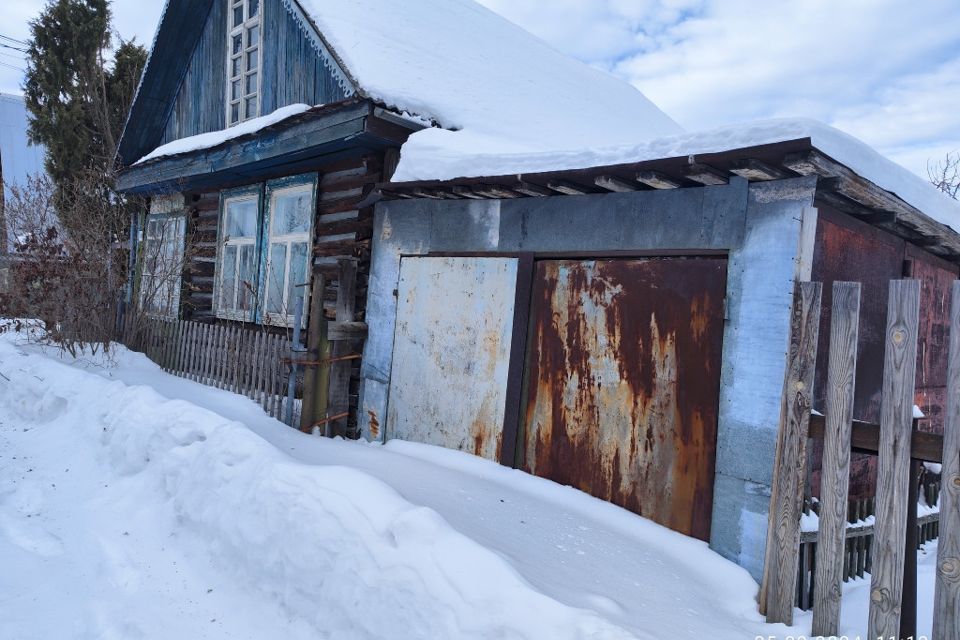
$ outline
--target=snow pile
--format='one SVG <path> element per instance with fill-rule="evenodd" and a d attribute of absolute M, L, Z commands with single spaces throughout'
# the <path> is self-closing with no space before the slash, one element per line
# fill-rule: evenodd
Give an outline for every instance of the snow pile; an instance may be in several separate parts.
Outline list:
<path fill-rule="evenodd" d="M 434 510 L 410 504 L 384 483 L 362 472 L 342 466 L 315 467 L 296 462 L 241 425 L 184 401 L 168 401 L 147 387 L 131 387 L 40 358 L 22 358 L 6 340 L 0 341 L 0 369 L 9 380 L 0 377 L 0 408 L 27 424 L 50 426 L 49 438 L 67 437 L 77 457 L 91 453 L 112 469 L 113 483 L 136 477 L 156 494 L 139 496 L 147 503 L 170 504 L 177 520 L 208 543 L 218 565 L 248 586 L 264 589 L 282 603 L 284 608 L 318 630 L 339 637 L 374 638 L 393 637 L 624 638 L 635 637 L 591 612 L 570 608 L 532 589 L 503 559 L 452 529 Z M 57 545 L 48 545 L 37 552 L 57 553 Z"/>
<path fill-rule="evenodd" d="M 310 109 L 309 105 L 299 103 L 280 108 L 269 114 L 245 121 L 226 129 L 196 135 L 172 141 L 157 148 L 133 164 L 140 164 L 161 157 L 175 155 L 214 147 L 233 139 L 257 132 L 261 130 L 303 113 Z"/>

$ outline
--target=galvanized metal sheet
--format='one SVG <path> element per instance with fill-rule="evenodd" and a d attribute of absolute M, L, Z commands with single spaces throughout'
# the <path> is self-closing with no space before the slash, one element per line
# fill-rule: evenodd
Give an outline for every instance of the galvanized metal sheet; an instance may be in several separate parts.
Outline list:
<path fill-rule="evenodd" d="M 570 261 L 538 261 L 533 291 L 527 380 L 528 398 L 525 414 L 525 469 L 615 503 L 683 533 L 708 540 L 711 520 L 726 275 L 726 259 L 673 259 Z"/>
<path fill-rule="evenodd" d="M 517 277 L 517 259 L 508 258 L 411 257 L 401 261 L 393 361 L 388 404 L 387 437 L 409 440 L 463 450 L 497 461 L 500 455 Z"/>

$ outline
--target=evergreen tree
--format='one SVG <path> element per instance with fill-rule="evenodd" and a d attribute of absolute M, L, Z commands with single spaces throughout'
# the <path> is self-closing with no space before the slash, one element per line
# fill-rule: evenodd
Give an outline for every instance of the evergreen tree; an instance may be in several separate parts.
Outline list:
<path fill-rule="evenodd" d="M 86 178 L 88 174 L 111 177 L 118 141 L 147 56 L 146 50 L 132 41 L 120 41 L 110 61 L 110 48 L 113 40 L 110 29 L 111 17 L 109 0 L 52 0 L 31 24 L 32 36 L 29 48 L 25 90 L 26 103 L 31 115 L 29 134 L 32 142 L 43 144 L 47 149 L 46 169 L 54 183 L 61 188 L 68 182 Z"/>

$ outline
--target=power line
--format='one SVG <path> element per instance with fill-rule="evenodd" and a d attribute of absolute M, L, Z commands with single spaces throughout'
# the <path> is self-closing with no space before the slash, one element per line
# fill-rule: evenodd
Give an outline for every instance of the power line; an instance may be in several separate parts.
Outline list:
<path fill-rule="evenodd" d="M 0 66 L 12 69 L 18 71 L 22 73 L 26 73 L 26 70 L 20 67 L 1 61 L 0 62 Z"/>
<path fill-rule="evenodd" d="M 23 49 L 6 44 L 2 43 L 0 43 L 0 47 L 13 50 L 18 51 L 22 53 L 28 53 L 28 49 Z"/>
<path fill-rule="evenodd" d="M 8 40 L 8 41 L 25 46 L 29 46 L 29 43 L 24 41 L 13 38 L 0 34 L 0 39 Z"/>

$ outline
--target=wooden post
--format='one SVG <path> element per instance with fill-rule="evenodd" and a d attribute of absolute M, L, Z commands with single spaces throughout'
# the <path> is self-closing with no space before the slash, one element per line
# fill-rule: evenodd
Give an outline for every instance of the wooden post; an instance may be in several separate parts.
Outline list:
<path fill-rule="evenodd" d="M 952 296 L 947 388 L 946 393 L 947 403 L 945 416 L 942 464 L 942 483 L 939 500 L 940 512 L 940 521 L 932 640 L 954 640 L 960 637 L 960 281 L 955 281 L 952 288 Z"/>
<path fill-rule="evenodd" d="M 881 406 L 881 425 L 876 502 L 876 518 L 868 631 L 868 638 L 890 638 L 899 636 L 903 592 L 904 550 L 904 534 L 907 522 L 911 446 L 920 290 L 920 283 L 916 279 L 890 282 Z"/>
<path fill-rule="evenodd" d="M 311 291 L 305 359 L 316 362 L 322 359 L 321 347 L 326 343 L 327 322 L 323 310 L 323 297 L 326 284 L 326 277 L 321 273 L 314 273 Z M 305 367 L 304 374 L 304 387 L 302 404 L 300 430 L 309 433 L 313 424 L 324 416 L 326 409 L 326 388 L 321 390 L 318 385 L 318 370 L 322 365 L 310 365 Z"/>
<path fill-rule="evenodd" d="M 764 573 L 765 583 L 767 621 L 792 625 L 800 540 L 800 522 L 804 479 L 806 475 L 806 449 L 817 351 L 822 283 L 805 282 L 796 284 L 791 322 L 791 333 L 775 459 Z"/>
<path fill-rule="evenodd" d="M 821 481 L 821 504 L 817 552 L 812 632 L 814 636 L 832 636 L 838 634 L 843 576 L 846 526 L 848 513 L 849 475 L 858 336 L 861 284 L 836 281 L 833 286 L 831 328 L 829 353 L 824 444 Z"/>
<path fill-rule="evenodd" d="M 355 320 L 357 264 L 353 259 L 342 259 L 337 262 L 339 266 L 336 317 L 338 323 L 352 322 Z M 349 412 L 349 397 L 351 372 L 354 361 L 340 360 L 331 364 L 328 371 L 330 376 L 328 409 L 331 416 L 341 415 Z M 339 340 L 332 345 L 331 354 L 333 358 L 341 358 L 351 353 L 352 345 L 350 341 Z M 333 436 L 346 436 L 348 418 L 340 418 L 329 423 L 329 433 Z"/>
<path fill-rule="evenodd" d="M 908 497 L 908 508 L 904 547 L 903 600 L 901 608 L 900 633 L 900 638 L 916 638 L 917 614 L 917 566 L 919 479 L 922 466 L 920 461 L 913 459 L 910 464 L 910 475 Z M 912 431 L 917 430 L 917 419 L 912 424 Z"/>

